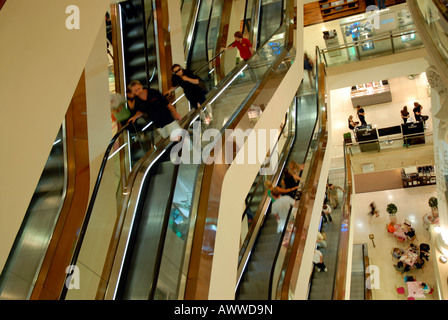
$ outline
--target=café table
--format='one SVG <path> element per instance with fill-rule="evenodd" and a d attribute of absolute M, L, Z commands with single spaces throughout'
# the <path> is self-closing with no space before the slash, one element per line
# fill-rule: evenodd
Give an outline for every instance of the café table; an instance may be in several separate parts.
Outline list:
<path fill-rule="evenodd" d="M 401 224 L 395 224 L 394 227 L 395 231 L 394 231 L 393 235 L 403 241 L 407 239 L 407 235 L 406 237 L 405 232 Z"/>
<path fill-rule="evenodd" d="M 418 258 L 419 256 L 418 254 L 409 250 L 407 251 L 405 251 L 399 260 L 403 262 L 412 267 Z"/>
<path fill-rule="evenodd" d="M 421 298 L 425 298 L 425 295 L 421 286 L 422 282 L 420 281 L 410 281 L 406 282 L 408 290 L 408 297 Z"/>

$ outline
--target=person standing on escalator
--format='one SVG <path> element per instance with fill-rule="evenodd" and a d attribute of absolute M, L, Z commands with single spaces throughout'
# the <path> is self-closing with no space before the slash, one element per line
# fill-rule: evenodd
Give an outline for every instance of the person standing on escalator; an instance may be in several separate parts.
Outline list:
<path fill-rule="evenodd" d="M 172 87 L 165 92 L 165 96 L 171 94 L 176 88 L 178 86 L 182 87 L 186 97 L 190 103 L 192 108 L 197 109 L 205 102 L 206 98 L 207 90 L 204 82 L 200 77 L 196 75 L 191 71 L 183 68 L 178 64 L 173 64 L 171 68 L 173 73 L 172 78 Z"/>
<path fill-rule="evenodd" d="M 254 50 L 251 43 L 248 39 L 244 38 L 242 32 L 238 31 L 234 33 L 235 41 L 229 46 L 224 50 L 229 50 L 234 48 L 236 47 L 239 51 L 241 58 L 245 61 L 246 61 L 253 55 L 254 51 Z"/>
<path fill-rule="evenodd" d="M 254 53 L 255 51 L 249 39 L 243 37 L 243 34 L 239 31 L 238 31 L 234 33 L 235 41 L 230 45 L 226 48 L 223 50 L 230 50 L 236 47 L 239 51 L 240 56 L 244 61 L 248 61 Z M 258 77 L 256 75 L 249 64 L 247 64 L 247 67 L 251 77 L 254 82 L 258 81 Z"/>
<path fill-rule="evenodd" d="M 134 123 L 137 119 L 145 114 L 149 116 L 157 130 L 162 136 L 164 138 L 170 137 L 170 134 L 176 129 L 181 129 L 178 123 L 182 118 L 178 112 L 158 90 L 147 88 L 143 88 L 142 84 L 137 80 L 133 80 L 129 86 L 132 92 L 135 96 L 135 105 L 134 107 L 136 111 L 135 115 L 128 120 L 128 124 L 130 122 Z"/>

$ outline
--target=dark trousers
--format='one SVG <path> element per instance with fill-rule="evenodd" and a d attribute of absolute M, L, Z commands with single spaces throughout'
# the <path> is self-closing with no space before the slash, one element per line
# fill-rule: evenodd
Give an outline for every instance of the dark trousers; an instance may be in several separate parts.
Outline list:
<path fill-rule="evenodd" d="M 332 218 L 330 214 L 326 214 L 322 212 L 322 218 L 324 223 L 328 222 L 326 221 L 332 222 Z"/>
<path fill-rule="evenodd" d="M 325 270 L 326 267 L 324 263 L 323 262 L 321 263 L 315 263 L 314 265 L 321 270 Z"/>

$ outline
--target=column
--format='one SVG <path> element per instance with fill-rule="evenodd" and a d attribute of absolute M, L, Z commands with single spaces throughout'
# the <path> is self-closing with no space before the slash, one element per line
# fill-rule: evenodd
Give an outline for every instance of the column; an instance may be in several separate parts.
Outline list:
<path fill-rule="evenodd" d="M 433 120 L 434 134 L 434 159 L 436 168 L 437 190 L 437 194 L 439 214 L 439 224 L 441 228 L 440 236 L 437 240 L 438 247 L 445 255 L 448 254 L 448 225 L 447 198 L 448 194 L 447 189 L 448 165 L 448 119 L 444 114 L 448 109 L 447 98 L 446 100 L 447 87 L 442 78 L 437 71 L 435 67 L 431 65 L 426 72 L 428 81 L 431 87 L 431 102 L 434 116 Z"/>

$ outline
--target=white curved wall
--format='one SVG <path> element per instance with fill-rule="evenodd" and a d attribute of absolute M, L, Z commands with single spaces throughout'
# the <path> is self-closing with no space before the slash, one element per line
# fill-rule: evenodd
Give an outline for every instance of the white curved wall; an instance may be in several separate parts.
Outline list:
<path fill-rule="evenodd" d="M 40 176 L 81 74 L 84 68 L 100 29 L 104 24 L 104 16 L 110 0 L 79 0 L 75 1 L 61 0 L 41 0 L 37 1 L 9 0 L 0 11 L 0 116 L 3 120 L 0 129 L 2 152 L 0 163 L 0 244 L 0 270 L 2 270 L 22 221 Z M 70 15 L 66 13 L 66 8 L 74 3 L 79 7 L 80 29 L 67 29 L 66 22 Z M 107 120 L 110 128 L 110 114 Z"/>

